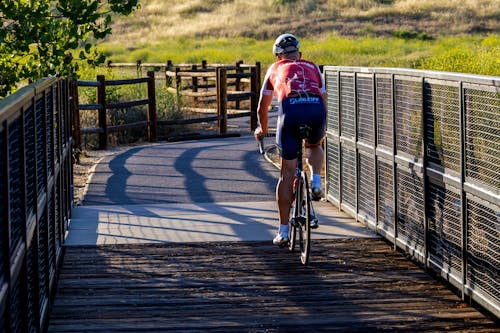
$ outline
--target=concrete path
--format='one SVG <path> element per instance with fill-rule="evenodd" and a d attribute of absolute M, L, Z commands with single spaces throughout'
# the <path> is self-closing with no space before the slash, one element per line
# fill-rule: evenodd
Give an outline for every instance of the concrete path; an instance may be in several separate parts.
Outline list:
<path fill-rule="evenodd" d="M 96 168 L 81 205 L 74 208 L 69 230 L 65 245 L 127 244 L 140 243 L 230 241 L 252 241 L 271 240 L 277 228 L 277 210 L 275 200 L 275 187 L 279 173 L 276 167 L 267 161 L 259 153 L 255 142 L 251 134 L 242 137 L 153 144 L 123 149 L 103 158 Z M 315 208 L 320 221 L 320 229 L 313 231 L 313 238 L 330 238 L 377 237 L 374 233 L 352 219 L 327 202 L 315 202 Z"/>

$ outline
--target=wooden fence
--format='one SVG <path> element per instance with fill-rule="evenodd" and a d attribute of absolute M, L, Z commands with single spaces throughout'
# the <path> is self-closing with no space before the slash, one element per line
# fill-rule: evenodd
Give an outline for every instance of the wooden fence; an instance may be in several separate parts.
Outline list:
<path fill-rule="evenodd" d="M 159 127 L 211 122 L 217 121 L 218 135 L 225 135 L 227 131 L 228 119 L 244 117 L 250 117 L 250 130 L 256 129 L 257 121 L 257 109 L 260 87 L 260 63 L 253 65 L 246 65 L 240 62 L 234 65 L 201 63 L 201 65 L 193 64 L 179 64 L 175 65 L 169 60 L 166 64 L 148 63 L 107 63 L 110 68 L 135 68 L 141 77 L 143 68 L 153 69 L 157 71 L 147 71 L 147 77 L 124 80 L 107 80 L 101 75 L 97 77 L 97 81 L 78 81 L 78 87 L 97 87 L 97 104 L 78 104 L 78 110 L 98 110 L 98 128 L 81 128 L 78 112 L 75 118 L 75 138 L 77 147 L 81 147 L 81 140 L 82 134 L 99 134 L 99 149 L 106 149 L 108 142 L 108 134 L 114 132 L 140 127 L 148 127 L 148 141 L 153 142 L 157 140 Z M 176 96 L 177 101 L 189 99 L 189 103 L 183 103 L 182 109 L 191 113 L 201 114 L 202 116 L 193 118 L 173 119 L 157 119 L 155 81 L 159 79 L 159 72 L 165 80 L 165 89 Z M 128 84 L 138 84 L 147 83 L 147 99 L 124 102 L 110 103 L 106 101 L 106 87 Z M 108 109 L 127 108 L 146 104 L 148 108 L 148 120 L 120 125 L 108 125 L 106 119 Z M 231 102 L 235 102 L 232 108 L 227 107 Z M 246 109 L 242 108 L 246 101 Z"/>
<path fill-rule="evenodd" d="M 98 149 L 106 149 L 108 142 L 108 134 L 113 132 L 140 127 L 146 126 L 148 130 L 148 139 L 151 143 L 156 141 L 156 108 L 154 72 L 148 72 L 146 78 L 141 78 L 122 80 L 106 80 L 104 75 L 97 75 L 97 81 L 78 81 L 78 86 L 85 87 L 97 87 L 97 104 L 79 104 L 77 101 L 78 110 L 98 110 L 98 128 L 81 128 L 79 112 L 75 112 L 75 120 L 74 124 L 75 134 L 75 143 L 76 147 L 81 147 L 81 140 L 82 134 L 88 134 L 97 133 L 99 138 Z M 123 102 L 115 102 L 111 103 L 106 100 L 106 87 L 131 84 L 140 84 L 147 83 L 147 99 L 135 100 Z M 120 125 L 107 126 L 107 111 L 111 109 L 135 107 L 135 106 L 148 105 L 148 120 Z M 78 102 L 78 90 L 75 94 Z"/>

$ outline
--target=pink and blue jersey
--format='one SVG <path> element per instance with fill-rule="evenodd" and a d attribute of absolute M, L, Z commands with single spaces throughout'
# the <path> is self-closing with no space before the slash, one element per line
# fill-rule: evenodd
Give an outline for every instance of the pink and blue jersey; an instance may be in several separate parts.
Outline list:
<path fill-rule="evenodd" d="M 317 95 L 321 96 L 325 91 L 324 80 L 318 67 L 315 63 L 305 60 L 289 60 L 285 59 L 274 63 L 267 71 L 262 87 L 261 94 L 266 95 L 270 95 L 274 92 L 279 102 L 282 102 L 284 98 L 291 96 L 303 96 L 309 94 Z"/>
<path fill-rule="evenodd" d="M 297 151 L 302 142 L 298 135 L 298 129 L 301 124 L 307 124 L 312 130 L 307 140 L 311 144 L 316 144 L 320 142 L 325 133 L 326 111 L 322 97 L 325 92 L 324 80 L 318 66 L 312 62 L 305 60 L 291 60 L 285 59 L 274 63 L 267 71 L 261 91 L 261 95 L 270 95 L 274 93 L 279 103 L 278 118 L 276 129 L 276 142 L 282 157 L 288 160 L 296 158 Z"/>

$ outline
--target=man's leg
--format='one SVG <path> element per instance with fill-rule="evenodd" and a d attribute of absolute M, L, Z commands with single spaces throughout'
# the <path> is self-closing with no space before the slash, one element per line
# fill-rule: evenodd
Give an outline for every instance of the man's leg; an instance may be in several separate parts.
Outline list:
<path fill-rule="evenodd" d="M 306 142 L 306 152 L 307 162 L 311 170 L 312 175 L 313 174 L 321 174 L 321 171 L 323 167 L 324 159 L 324 153 L 320 143 L 314 145 L 308 144 Z"/>
<path fill-rule="evenodd" d="M 281 171 L 279 180 L 277 185 L 276 192 L 276 198 L 278 206 L 279 218 L 280 224 L 284 225 L 288 224 L 289 220 L 290 211 L 293 197 L 292 190 L 293 183 L 297 161 L 296 159 L 288 160 L 281 158 Z"/>
<path fill-rule="evenodd" d="M 282 247 L 288 245 L 289 217 L 292 201 L 292 190 L 296 160 L 291 161 L 281 158 L 281 171 L 276 190 L 276 199 L 278 207 L 279 221 L 280 222 L 278 232 L 276 236 L 273 240 L 273 243 Z"/>

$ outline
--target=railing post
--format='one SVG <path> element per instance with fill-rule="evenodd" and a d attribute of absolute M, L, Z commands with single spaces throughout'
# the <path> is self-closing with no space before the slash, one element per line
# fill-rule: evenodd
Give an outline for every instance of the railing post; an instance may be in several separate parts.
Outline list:
<path fill-rule="evenodd" d="M 157 119 L 155 91 L 155 71 L 148 71 L 147 76 L 149 77 L 148 84 L 148 102 L 149 100 L 148 109 L 148 138 L 149 142 L 157 142 Z"/>
<path fill-rule="evenodd" d="M 227 69 L 218 66 L 217 71 L 217 113 L 220 118 L 218 121 L 219 129 L 219 134 L 225 134 L 227 131 Z"/>
<path fill-rule="evenodd" d="M 466 173 L 467 169 L 466 160 L 466 129 L 467 123 L 463 82 L 459 81 L 459 108 L 460 112 L 459 119 L 459 126 L 460 130 L 459 134 L 460 142 L 460 200 L 461 232 L 461 253 L 462 257 L 461 266 L 461 296 L 462 300 L 466 300 L 467 269 L 468 255 L 467 249 L 468 245 L 467 231 L 468 233 L 468 221 L 467 198 L 464 186 L 466 179 Z"/>
<path fill-rule="evenodd" d="M 79 103 L 78 92 L 78 82 L 75 78 L 71 78 L 71 84 L 73 97 L 72 102 L 73 100 L 73 113 L 74 111 L 73 120 L 73 130 L 74 146 L 77 150 L 76 155 L 76 162 L 79 163 L 80 161 L 79 156 L 80 158 L 81 142 L 81 131 Z"/>
<path fill-rule="evenodd" d="M 97 101 L 100 106 L 98 113 L 98 125 L 101 129 L 103 131 L 99 133 L 99 149 L 103 150 L 107 149 L 107 138 L 108 136 L 106 116 L 106 98 L 105 75 L 98 75 L 97 80 L 99 84 L 97 92 Z"/>
<path fill-rule="evenodd" d="M 392 219 L 394 231 L 394 238 L 393 240 L 394 250 L 397 250 L 398 226 L 398 202 L 397 197 L 398 193 L 397 188 L 397 165 L 396 160 L 397 148 L 396 125 L 397 127 L 396 116 L 396 107 L 395 84 L 395 76 L 394 72 L 391 76 L 392 112 L 392 154 L 393 182 L 393 214 Z"/>
<path fill-rule="evenodd" d="M 422 158 L 422 180 L 423 204 L 424 240 L 424 249 L 423 253 L 424 257 L 423 261 L 425 270 L 427 271 L 429 267 L 430 248 L 429 221 L 428 211 L 429 207 L 428 199 L 429 201 L 429 181 L 427 175 L 427 169 L 428 165 L 427 154 L 429 150 L 429 144 L 426 131 L 427 117 L 425 102 L 426 98 L 426 80 L 424 76 L 422 76 L 421 80 L 422 99 L 421 104 L 421 138 L 422 146 L 421 150 Z"/>

